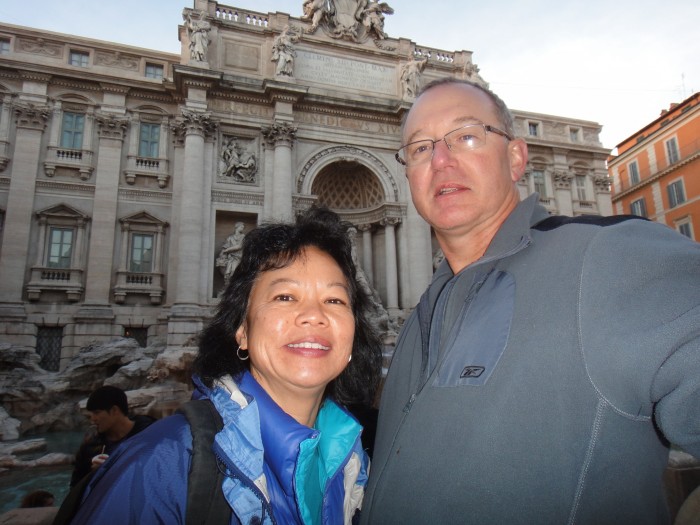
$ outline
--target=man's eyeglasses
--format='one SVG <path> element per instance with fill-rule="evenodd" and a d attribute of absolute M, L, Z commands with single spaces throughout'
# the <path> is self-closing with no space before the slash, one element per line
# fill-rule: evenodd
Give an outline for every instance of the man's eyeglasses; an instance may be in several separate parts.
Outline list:
<path fill-rule="evenodd" d="M 483 146 L 486 141 L 486 133 L 489 132 L 501 135 L 510 141 L 514 139 L 506 132 L 492 126 L 484 124 L 469 124 L 447 133 L 442 139 L 433 140 L 429 139 L 425 139 L 409 143 L 401 147 L 395 155 L 396 160 L 403 165 L 410 167 L 428 162 L 432 159 L 435 144 L 443 140 L 449 149 L 454 152 L 461 152 L 474 150 Z"/>

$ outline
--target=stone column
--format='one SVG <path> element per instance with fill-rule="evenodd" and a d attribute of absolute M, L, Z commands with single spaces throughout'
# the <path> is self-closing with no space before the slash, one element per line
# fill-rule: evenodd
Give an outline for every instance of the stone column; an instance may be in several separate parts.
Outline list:
<path fill-rule="evenodd" d="M 204 175 L 204 144 L 205 134 L 215 131 L 217 126 L 211 119 L 209 114 L 182 109 L 182 118 L 178 121 L 177 130 L 184 135 L 184 163 L 177 209 L 175 213 L 179 213 L 178 230 L 172 233 L 178 237 L 177 259 L 178 263 L 175 277 L 176 283 L 174 306 L 186 309 L 199 306 L 200 292 L 199 288 L 201 267 L 200 260 L 201 233 L 204 229 L 202 211 L 204 203 L 205 189 L 203 185 Z"/>
<path fill-rule="evenodd" d="M 35 189 L 41 151 L 42 135 L 45 129 L 50 112 L 48 107 L 27 103 L 15 105 L 14 110 L 17 119 L 15 145 L 5 219 L 5 224 L 13 227 L 5 229 L 2 248 L 0 255 L 0 297 L 3 303 L 14 303 L 19 312 L 24 310 L 21 304 L 25 273 L 28 263 L 29 243 L 34 205 Z"/>
<path fill-rule="evenodd" d="M 362 232 L 363 252 L 363 269 L 370 285 L 374 286 L 373 267 L 372 235 L 372 224 L 362 224 L 357 226 L 357 229 Z"/>
<path fill-rule="evenodd" d="M 594 185 L 595 195 L 598 211 L 603 216 L 608 216 L 613 215 L 612 203 L 610 196 L 610 190 L 611 180 L 605 172 L 595 174 L 594 179 Z"/>
<path fill-rule="evenodd" d="M 388 217 L 381 220 L 381 225 L 385 227 L 386 277 L 387 308 L 390 314 L 394 313 L 398 308 L 398 274 L 397 267 L 395 226 L 400 222 L 400 218 Z"/>
<path fill-rule="evenodd" d="M 285 122 L 274 122 L 271 127 L 263 128 L 262 132 L 265 139 L 274 142 L 274 165 L 272 181 L 272 215 L 275 220 L 288 221 L 293 220 L 292 204 L 293 182 L 291 149 L 296 138 L 297 127 Z"/>
<path fill-rule="evenodd" d="M 263 175 L 264 198 L 263 207 L 263 220 L 270 222 L 274 216 L 273 199 L 273 191 L 275 178 L 274 175 L 274 156 L 275 140 L 265 135 L 262 140 L 264 152 L 264 168 Z"/>

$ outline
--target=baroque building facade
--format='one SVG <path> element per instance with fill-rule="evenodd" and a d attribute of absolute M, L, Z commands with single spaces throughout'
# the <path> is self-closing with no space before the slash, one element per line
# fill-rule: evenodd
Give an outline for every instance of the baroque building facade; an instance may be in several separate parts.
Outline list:
<path fill-rule="evenodd" d="M 436 244 L 427 225 L 413 208 L 402 168 L 393 157 L 401 143 L 400 124 L 421 83 L 448 75 L 486 84 L 468 51 L 447 51 L 423 47 L 405 38 L 392 38 L 384 32 L 384 16 L 393 12 L 386 4 L 359 0 L 332 0 L 333 12 L 303 1 L 303 15 L 252 12 L 206 0 L 195 0 L 177 30 L 182 49 L 178 55 L 5 24 L 0 25 L 0 341 L 36 348 L 46 369 L 57 370 L 86 345 L 126 334 L 145 344 L 162 337 L 170 347 L 187 344 L 209 318 L 223 284 L 235 236 L 269 220 L 286 220 L 315 203 L 325 204 L 357 227 L 357 258 L 380 306 L 388 342 L 430 281 Z M 582 213 L 611 214 L 605 159 L 608 153 L 599 142 L 600 126 L 594 122 L 515 111 L 516 128 L 530 145 L 529 170 L 518 186 L 523 197 L 536 190 L 550 212 L 574 215 Z"/>

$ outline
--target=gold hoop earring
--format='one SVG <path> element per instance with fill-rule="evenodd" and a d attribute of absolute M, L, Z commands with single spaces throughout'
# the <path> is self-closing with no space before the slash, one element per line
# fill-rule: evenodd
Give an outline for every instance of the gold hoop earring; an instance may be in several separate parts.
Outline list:
<path fill-rule="evenodd" d="M 246 349 L 241 349 L 241 347 L 239 346 L 236 353 L 237 353 L 237 357 L 242 361 L 248 360 L 249 358 L 249 353 Z M 246 356 L 242 356 L 240 352 L 242 350 L 247 353 L 244 355 Z"/>

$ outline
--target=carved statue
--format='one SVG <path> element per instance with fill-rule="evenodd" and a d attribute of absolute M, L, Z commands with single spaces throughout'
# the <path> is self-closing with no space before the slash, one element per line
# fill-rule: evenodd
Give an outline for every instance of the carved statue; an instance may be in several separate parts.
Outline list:
<path fill-rule="evenodd" d="M 440 264 L 443 262 L 444 258 L 444 254 L 441 248 L 438 248 L 434 253 L 432 261 L 433 271 L 436 271 Z"/>
<path fill-rule="evenodd" d="M 415 98 L 417 95 L 420 88 L 420 76 L 427 63 L 428 58 L 418 59 L 412 57 L 410 61 L 402 67 L 401 76 L 400 77 L 403 89 L 404 97 L 411 98 Z"/>
<path fill-rule="evenodd" d="M 379 39 L 385 39 L 387 36 L 383 29 L 384 29 L 384 14 L 393 14 L 394 10 L 385 2 L 380 3 L 376 1 L 369 2 L 366 0 L 360 4 L 364 4 L 366 7 L 359 12 L 359 18 L 369 34 L 374 34 Z"/>
<path fill-rule="evenodd" d="M 221 157 L 223 167 L 221 172 L 223 176 L 230 178 L 238 182 L 253 182 L 257 169 L 257 164 L 255 156 L 242 148 L 237 142 L 235 137 L 231 137 L 222 150 Z"/>
<path fill-rule="evenodd" d="M 198 20 L 193 20 L 191 12 L 188 12 L 185 18 L 186 24 L 185 24 L 190 42 L 189 46 L 191 59 L 201 62 L 206 62 L 209 42 L 208 34 L 211 29 L 210 23 L 206 20 L 204 12 L 200 12 Z"/>
<path fill-rule="evenodd" d="M 294 60 L 296 53 L 294 49 L 294 45 L 300 37 L 288 24 L 281 33 L 273 40 L 272 55 L 271 60 L 277 63 L 275 75 L 280 76 L 286 76 L 293 77 L 293 70 Z"/>
<path fill-rule="evenodd" d="M 306 31 L 309 33 L 315 32 L 319 25 L 324 15 L 327 11 L 327 0 L 305 0 L 303 7 L 304 15 L 300 18 L 303 20 L 311 20 L 311 27 Z"/>
<path fill-rule="evenodd" d="M 245 235 L 243 232 L 245 225 L 241 222 L 237 222 L 234 227 L 234 231 L 224 242 L 216 260 L 216 265 L 227 284 L 230 277 L 240 262 L 242 250 L 242 246 Z"/>

